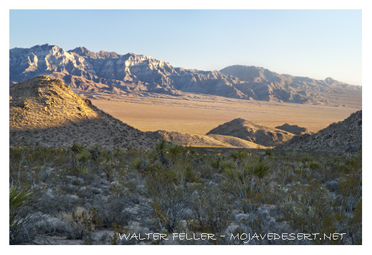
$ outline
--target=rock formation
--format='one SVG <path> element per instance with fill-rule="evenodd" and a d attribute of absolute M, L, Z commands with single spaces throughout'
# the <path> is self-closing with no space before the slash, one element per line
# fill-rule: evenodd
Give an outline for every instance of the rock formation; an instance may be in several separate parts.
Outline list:
<path fill-rule="evenodd" d="M 216 134 L 221 135 L 232 136 L 240 138 L 260 145 L 267 146 L 275 146 L 280 144 L 291 139 L 294 135 L 291 133 L 281 130 L 265 126 L 261 124 L 239 118 L 223 124 L 208 132 L 207 135 Z"/>

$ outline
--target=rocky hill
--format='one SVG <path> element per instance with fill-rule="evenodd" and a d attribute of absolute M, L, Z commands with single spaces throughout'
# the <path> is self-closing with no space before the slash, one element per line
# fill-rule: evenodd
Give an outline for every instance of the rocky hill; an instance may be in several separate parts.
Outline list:
<path fill-rule="evenodd" d="M 297 125 L 291 125 L 287 123 L 284 124 L 280 126 L 277 126 L 274 128 L 289 132 L 296 135 L 309 134 L 313 134 L 313 132 L 304 127 L 300 127 Z"/>
<path fill-rule="evenodd" d="M 258 148 L 263 149 L 267 147 L 261 146 L 252 142 L 246 140 L 231 136 L 219 135 L 214 134 L 206 135 L 196 135 L 184 133 L 176 132 L 172 132 L 161 130 L 153 132 L 146 132 L 153 136 L 159 140 L 164 140 L 171 143 L 179 145 L 183 145 L 199 147 L 214 147 L 237 148 Z"/>
<path fill-rule="evenodd" d="M 294 137 L 289 141 L 287 143 L 283 144 L 283 148 L 296 150 L 301 151 L 320 151 L 340 153 L 362 151 L 362 109 L 352 114 L 346 119 L 337 123 L 334 123 L 316 133 L 311 135 L 307 134 L 302 135 Z"/>
<path fill-rule="evenodd" d="M 9 107 L 10 146 L 37 145 L 50 147 L 69 146 L 76 142 L 90 146 L 98 144 L 107 148 L 122 148 L 131 147 L 140 150 L 144 150 L 152 148 L 156 141 L 154 138 L 138 130 L 123 123 L 95 107 L 89 100 L 84 99 L 72 92 L 70 88 L 61 81 L 52 79 L 47 76 L 38 76 L 38 77 L 10 86 Z"/>
<path fill-rule="evenodd" d="M 243 99 L 299 103 L 322 104 L 331 104 L 324 92 L 335 94 L 347 94 L 358 102 L 361 101 L 361 87 L 349 85 L 335 81 L 329 78 L 323 81 L 315 80 L 310 78 L 276 74 L 266 69 L 254 67 L 234 66 L 225 68 L 220 71 L 204 71 L 174 67 L 164 61 L 160 61 L 148 56 L 138 55 L 131 53 L 123 55 L 112 52 L 101 51 L 97 53 L 90 51 L 84 47 L 80 47 L 67 51 L 57 46 L 45 44 L 27 48 L 15 48 L 10 50 L 10 79 L 11 85 L 40 75 L 48 75 L 54 78 L 61 79 L 73 89 L 112 94 L 123 94 L 141 92 L 161 93 L 171 95 L 182 95 L 189 92 Z"/>
<path fill-rule="evenodd" d="M 280 144 L 291 139 L 294 135 L 294 134 L 281 130 L 273 128 L 268 127 L 258 123 L 252 121 L 248 121 L 240 118 L 238 118 L 223 124 L 208 132 L 207 135 L 217 134 L 218 135 L 232 136 L 240 138 L 260 145 L 267 146 L 275 146 Z"/>

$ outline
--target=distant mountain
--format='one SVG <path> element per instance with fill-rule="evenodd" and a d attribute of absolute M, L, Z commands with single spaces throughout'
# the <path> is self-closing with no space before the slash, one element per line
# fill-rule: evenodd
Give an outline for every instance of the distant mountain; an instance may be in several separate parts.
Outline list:
<path fill-rule="evenodd" d="M 47 76 L 38 76 L 38 77 L 10 86 L 9 107 L 10 146 L 23 146 L 28 145 L 33 146 L 58 147 L 71 146 L 75 141 L 88 146 L 93 146 L 97 144 L 107 148 L 124 148 L 131 147 L 140 150 L 145 150 L 152 149 L 156 141 L 155 138 L 128 125 L 123 123 L 97 108 L 88 100 L 84 99 L 72 92 L 70 88 L 60 80 L 54 80 Z"/>
<path fill-rule="evenodd" d="M 26 48 L 14 48 L 10 50 L 10 83 L 14 84 L 41 75 L 48 75 L 52 77 L 61 79 L 73 89 L 94 93 L 123 94 L 141 92 L 159 93 L 178 96 L 189 92 L 195 93 L 243 99 L 299 103 L 322 104 L 330 104 L 328 96 L 323 93 L 343 94 L 361 101 L 361 87 L 353 86 L 335 81 L 329 78 L 323 81 L 316 80 L 309 78 L 280 75 L 259 67 L 233 66 L 225 68 L 220 71 L 203 71 L 191 69 L 177 68 L 164 61 L 160 61 L 148 56 L 138 55 L 131 53 L 123 55 L 112 52 L 101 51 L 97 53 L 90 51 L 84 47 L 80 47 L 67 51 L 57 46 L 47 44 Z"/>
<path fill-rule="evenodd" d="M 352 114 L 344 120 L 337 123 L 334 123 L 312 135 L 306 134 L 299 136 L 294 137 L 289 141 L 282 145 L 284 148 L 291 149 L 298 151 L 315 151 L 343 153 L 353 152 L 357 152 L 362 150 L 362 110 L 352 113 Z"/>
<path fill-rule="evenodd" d="M 286 131 L 296 135 L 309 134 L 313 134 L 313 132 L 304 127 L 300 127 L 297 125 L 291 125 L 287 123 L 286 123 L 281 126 L 277 126 L 274 128 Z"/>
<path fill-rule="evenodd" d="M 318 80 L 306 77 L 301 77 L 275 73 L 265 68 L 252 66 L 234 65 L 225 68 L 219 71 L 224 74 L 234 76 L 243 82 L 247 82 L 249 84 L 242 84 L 235 86 L 245 94 L 254 93 L 255 96 L 267 101 L 277 101 L 303 103 L 324 104 L 328 104 L 329 97 L 328 95 L 350 94 L 354 95 L 362 92 L 361 86 L 355 86 L 340 82 L 328 77 L 324 80 Z"/>
<path fill-rule="evenodd" d="M 242 119 L 240 117 L 229 122 L 227 122 L 213 129 L 206 134 L 211 136 L 212 134 L 219 135 L 232 136 L 246 140 L 250 142 L 265 146 L 275 146 L 280 144 L 291 139 L 294 135 L 294 134 L 281 130 L 265 126 L 259 123 Z"/>

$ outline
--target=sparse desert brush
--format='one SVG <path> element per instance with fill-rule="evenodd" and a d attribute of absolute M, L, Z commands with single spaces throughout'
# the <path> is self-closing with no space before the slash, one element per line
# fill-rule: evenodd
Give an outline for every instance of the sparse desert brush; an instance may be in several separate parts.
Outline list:
<path fill-rule="evenodd" d="M 151 164 L 153 164 L 159 157 L 157 152 L 155 151 L 151 151 L 147 152 L 147 157 Z"/>
<path fill-rule="evenodd" d="M 160 140 L 156 142 L 155 147 L 157 152 L 164 152 L 165 149 L 167 144 L 165 140 Z"/>
<path fill-rule="evenodd" d="M 302 158 L 301 160 L 303 163 L 313 161 L 314 159 L 314 157 L 309 155 L 310 154 L 305 154 Z"/>
<path fill-rule="evenodd" d="M 174 145 L 170 144 L 166 146 L 166 152 L 173 161 L 175 161 L 177 157 L 178 157 L 183 154 L 186 150 L 185 147 L 178 145 Z"/>
<path fill-rule="evenodd" d="M 270 169 L 270 166 L 264 161 L 260 161 L 262 162 L 257 163 L 252 166 L 252 173 L 260 179 L 266 176 L 268 173 Z"/>
<path fill-rule="evenodd" d="M 88 210 L 82 207 L 76 207 L 74 211 L 70 213 L 61 213 L 60 217 L 61 217 L 62 221 L 66 223 L 68 227 L 64 230 L 64 234 L 73 239 L 82 239 L 85 244 L 91 244 L 95 241 L 92 237 L 93 232 L 102 222 L 101 216 L 99 216 L 99 211 L 95 208 Z"/>
<path fill-rule="evenodd" d="M 202 189 L 197 192 L 193 196 L 191 203 L 191 209 L 194 217 L 187 219 L 188 224 L 188 228 L 192 231 L 196 232 L 213 233 L 217 235 L 223 232 L 228 226 L 231 221 L 230 214 L 231 216 L 231 207 L 226 201 L 226 195 L 220 192 L 215 188 L 210 189 Z"/>
<path fill-rule="evenodd" d="M 89 230 L 88 225 L 95 225 L 88 211 L 83 209 L 86 226 L 80 221 L 81 228 L 72 217 L 72 213 L 76 207 L 90 208 L 95 207 L 100 211 L 94 215 L 97 220 L 101 217 L 102 227 L 110 231 L 115 231 L 112 223 L 118 224 L 124 229 L 129 228 L 132 223 L 136 231 L 148 230 L 169 233 L 177 231 L 223 233 L 228 228 L 238 225 L 246 231 L 273 231 L 271 224 L 282 227 L 281 231 L 333 231 L 347 234 L 349 239 L 344 244 L 361 243 L 362 197 L 361 186 L 362 160 L 361 155 L 356 154 L 339 156 L 295 153 L 274 150 L 272 156 L 259 160 L 262 151 L 249 151 L 214 148 L 193 148 L 194 153 L 188 153 L 192 148 L 183 149 L 165 144 L 158 144 L 158 150 L 144 152 L 133 150 L 105 149 L 98 146 L 90 148 L 78 144 L 64 148 L 20 147 L 10 149 L 10 180 L 26 188 L 35 187 L 41 190 L 35 198 L 35 203 L 28 208 L 34 213 L 42 213 L 45 217 L 61 219 L 56 229 L 45 233 L 56 233 L 69 238 L 79 238 L 87 243 L 98 243 L 93 240 L 94 231 L 99 225 Z M 261 215 L 266 205 L 273 208 L 269 215 L 275 220 L 268 220 Z M 247 214 L 251 216 L 245 224 L 238 222 L 236 215 Z M 76 158 L 79 153 L 88 155 L 86 160 Z M 76 208 L 75 220 L 83 215 Z"/>
<path fill-rule="evenodd" d="M 200 173 L 196 173 L 193 167 L 189 166 L 186 166 L 185 169 L 185 176 L 186 182 L 190 183 L 197 182 L 201 182 L 200 175 Z"/>
<path fill-rule="evenodd" d="M 88 166 L 84 164 L 81 164 L 77 165 L 75 169 L 76 169 L 78 175 L 86 175 L 90 174 L 90 170 Z"/>
<path fill-rule="evenodd" d="M 118 224 L 122 226 L 124 226 L 128 225 L 129 221 L 134 219 L 130 217 L 132 216 L 124 209 L 130 208 L 130 207 L 133 203 L 132 201 L 128 201 L 128 199 L 123 199 L 123 197 L 118 197 L 110 199 L 107 203 L 101 204 L 102 205 L 96 207 L 99 211 L 99 216 L 101 217 L 102 223 L 102 227 L 104 228 L 108 228 L 112 226 L 112 224 Z"/>
<path fill-rule="evenodd" d="M 236 164 L 233 160 L 229 159 L 230 160 L 221 160 L 220 165 L 220 167 L 222 171 L 226 169 L 228 169 L 235 168 Z"/>
<path fill-rule="evenodd" d="M 84 150 L 82 151 L 77 154 L 76 155 L 76 159 L 81 162 L 85 162 L 89 160 L 90 158 L 91 160 L 91 154 L 88 150 Z"/>
<path fill-rule="evenodd" d="M 77 154 L 83 152 L 85 149 L 86 151 L 86 146 L 85 146 L 82 144 L 78 142 L 76 142 L 74 141 L 70 149 L 71 149 L 71 151 L 75 154 Z"/>
<path fill-rule="evenodd" d="M 178 226 L 180 220 L 184 219 L 185 215 L 185 210 L 191 198 L 192 191 L 192 187 L 184 184 L 186 184 L 184 175 L 175 169 L 169 167 L 166 171 L 161 172 L 159 171 L 146 179 L 146 190 L 145 190 L 147 197 L 151 199 L 150 207 L 149 210 L 155 223 L 157 224 L 159 232 L 165 229 L 170 233 L 174 232 Z"/>
<path fill-rule="evenodd" d="M 107 179 L 112 180 L 113 177 L 115 176 L 119 178 L 119 177 L 123 177 L 126 175 L 127 169 L 127 168 L 122 165 L 121 164 L 119 160 L 115 159 L 116 160 L 104 160 L 100 162 L 101 169 L 106 175 Z"/>
<path fill-rule="evenodd" d="M 247 157 L 248 155 L 248 153 L 242 150 L 238 150 L 236 151 L 235 151 L 231 153 L 231 157 L 235 160 L 239 160 L 240 161 Z"/>
<path fill-rule="evenodd" d="M 270 149 L 266 149 L 265 151 L 266 155 L 271 156 L 272 154 L 272 150 Z"/>
<path fill-rule="evenodd" d="M 140 158 L 136 158 L 130 163 L 129 167 L 132 169 L 140 170 L 142 166 L 143 162 L 142 164 L 142 159 Z"/>
<path fill-rule="evenodd" d="M 319 162 L 315 161 L 312 161 L 308 163 L 309 167 L 309 168 L 314 170 L 319 169 L 321 168 L 321 164 Z"/>

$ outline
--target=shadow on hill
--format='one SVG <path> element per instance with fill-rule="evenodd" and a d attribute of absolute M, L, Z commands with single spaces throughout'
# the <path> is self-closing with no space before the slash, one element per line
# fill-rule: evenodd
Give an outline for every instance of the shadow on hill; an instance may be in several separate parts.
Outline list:
<path fill-rule="evenodd" d="M 93 146 L 97 144 L 107 148 L 125 148 L 129 147 L 140 150 L 145 150 L 153 148 L 155 144 L 155 139 L 136 129 L 114 118 L 107 114 L 100 112 L 101 118 L 87 119 L 76 121 L 66 121 L 64 124 L 54 127 L 14 129 L 10 128 L 10 146 L 32 146 L 61 147 L 72 145 L 74 141 L 89 146 Z"/>

